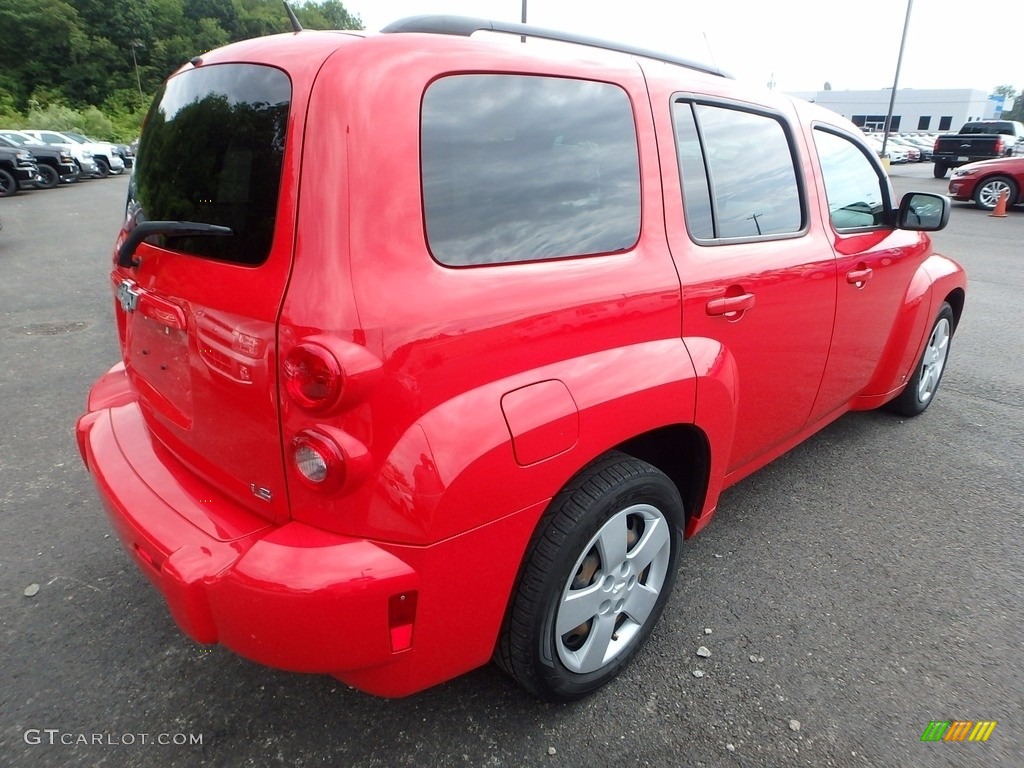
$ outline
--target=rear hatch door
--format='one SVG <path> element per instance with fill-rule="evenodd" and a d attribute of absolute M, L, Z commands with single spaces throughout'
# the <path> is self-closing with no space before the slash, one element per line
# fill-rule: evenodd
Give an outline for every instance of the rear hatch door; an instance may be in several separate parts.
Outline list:
<path fill-rule="evenodd" d="M 281 69 L 258 64 L 226 63 L 188 69 L 172 77 L 157 96 L 145 126 L 129 192 L 126 224 L 119 245 L 139 222 L 199 223 L 229 228 L 230 236 L 161 234 L 149 237 L 112 271 L 120 336 L 127 373 L 137 393 L 150 432 L 162 449 L 214 489 L 268 519 L 281 522 L 288 516 L 277 404 L 276 323 L 292 260 L 293 181 L 284 170 L 297 150 L 290 147 L 291 80 Z"/>

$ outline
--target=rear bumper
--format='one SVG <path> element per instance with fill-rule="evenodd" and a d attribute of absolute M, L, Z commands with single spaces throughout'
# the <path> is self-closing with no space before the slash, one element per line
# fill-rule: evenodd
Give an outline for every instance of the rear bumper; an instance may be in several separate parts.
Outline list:
<path fill-rule="evenodd" d="M 263 664 L 292 671 L 336 674 L 385 665 L 406 655 L 411 647 L 419 574 L 406 562 L 370 541 L 342 536 L 296 522 L 276 526 L 202 485 L 150 439 L 140 409 L 127 388 L 123 370 L 119 365 L 93 387 L 89 411 L 78 422 L 77 435 L 81 453 L 94 479 L 110 521 L 128 553 L 164 597 L 173 616 L 184 632 L 200 643 L 219 642 L 243 656 Z"/>

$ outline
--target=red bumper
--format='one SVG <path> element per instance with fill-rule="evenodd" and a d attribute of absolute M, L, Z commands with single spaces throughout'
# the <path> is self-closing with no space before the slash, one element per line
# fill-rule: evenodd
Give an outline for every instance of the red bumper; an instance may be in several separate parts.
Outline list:
<path fill-rule="evenodd" d="M 411 645 L 419 575 L 404 561 L 371 542 L 338 535 L 297 522 L 275 526 L 212 491 L 196 495 L 194 476 L 188 488 L 178 481 L 171 458 L 150 440 L 137 403 L 112 395 L 120 372 L 115 369 L 95 386 L 90 404 L 93 409 L 78 421 L 77 434 L 83 458 L 92 473 L 108 515 L 125 548 L 164 597 L 176 621 L 189 636 L 202 643 L 219 642 L 253 661 L 292 671 L 338 673 L 389 664 L 407 653 Z"/>

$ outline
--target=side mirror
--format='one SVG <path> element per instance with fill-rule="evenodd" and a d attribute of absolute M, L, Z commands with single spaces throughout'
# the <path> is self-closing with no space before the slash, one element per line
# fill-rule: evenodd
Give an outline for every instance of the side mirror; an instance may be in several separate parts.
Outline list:
<path fill-rule="evenodd" d="M 936 194 L 919 192 L 913 192 L 905 194 L 899 206 L 897 218 L 897 228 L 914 231 L 937 231 L 942 229 L 947 225 L 950 214 L 950 201 L 948 197 Z"/>

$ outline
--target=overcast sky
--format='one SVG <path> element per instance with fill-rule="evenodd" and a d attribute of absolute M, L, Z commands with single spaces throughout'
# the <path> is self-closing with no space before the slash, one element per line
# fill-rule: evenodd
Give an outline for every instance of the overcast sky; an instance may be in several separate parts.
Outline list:
<path fill-rule="evenodd" d="M 892 86 L 906 11 L 906 0 L 617 0 L 527 0 L 528 23 L 613 40 L 713 63 L 740 79 L 764 85 L 772 80 L 781 91 L 816 91 L 828 80 L 834 89 L 876 89 Z M 997 0 L 991 3 L 972 3 L 967 0 L 914 0 L 899 84 L 901 88 L 974 88 L 988 91 L 1003 83 L 1024 90 L 1024 0 Z M 343 0 L 346 9 L 360 16 L 368 30 L 376 31 L 397 18 L 439 12 L 519 22 L 522 0 Z"/>

